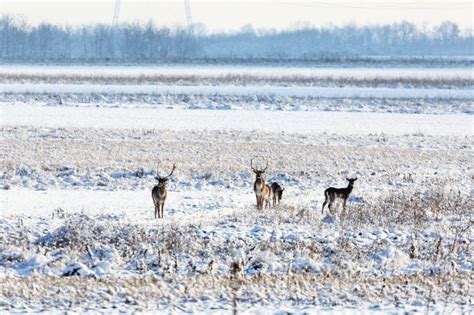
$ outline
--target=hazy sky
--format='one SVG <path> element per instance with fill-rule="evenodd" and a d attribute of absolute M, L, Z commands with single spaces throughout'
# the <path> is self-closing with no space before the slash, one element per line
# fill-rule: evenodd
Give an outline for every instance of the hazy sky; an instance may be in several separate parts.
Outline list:
<path fill-rule="evenodd" d="M 377 0 L 366 1 L 336 0 L 315 1 L 305 0 L 293 0 L 222 1 L 190 0 L 193 23 L 204 23 L 210 31 L 224 31 L 237 29 L 249 23 L 256 28 L 284 28 L 293 27 L 297 22 L 305 21 L 317 26 L 331 24 L 338 25 L 350 23 L 361 24 L 381 24 L 404 20 L 413 22 L 420 26 L 437 24 L 445 20 L 455 21 L 463 28 L 473 27 L 473 8 L 472 1 L 456 0 L 427 0 L 421 1 L 401 0 L 397 1 Z M 58 0 L 54 1 L 34 0 L 0 0 L 0 14 L 19 15 L 25 17 L 28 22 L 34 24 L 44 21 L 66 24 L 112 23 L 115 0 Z M 119 20 L 145 22 L 152 20 L 158 25 L 186 24 L 184 0 L 142 0 L 138 1 L 122 0 L 120 9 Z"/>

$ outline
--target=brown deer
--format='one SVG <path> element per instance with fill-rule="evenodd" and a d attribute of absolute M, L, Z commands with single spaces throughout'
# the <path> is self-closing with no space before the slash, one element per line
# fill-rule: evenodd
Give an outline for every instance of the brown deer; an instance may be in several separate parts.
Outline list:
<path fill-rule="evenodd" d="M 282 194 L 285 189 L 281 187 L 278 183 L 274 182 L 271 186 L 273 198 L 273 206 L 277 205 L 275 204 L 280 204 L 282 198 Z"/>
<path fill-rule="evenodd" d="M 174 163 L 171 172 L 168 176 L 162 177 L 158 174 L 158 169 L 157 171 L 157 175 L 155 178 L 159 183 L 153 187 L 152 191 L 152 195 L 153 201 L 155 208 L 155 218 L 163 218 L 164 208 L 164 204 L 167 198 L 167 187 L 169 178 L 173 173 L 176 167 Z"/>
<path fill-rule="evenodd" d="M 343 199 L 343 209 L 345 210 L 347 200 L 351 192 L 352 192 L 354 183 L 357 179 L 357 177 L 352 179 L 346 178 L 346 179 L 349 183 L 347 187 L 345 188 L 337 188 L 331 187 L 327 189 L 324 191 L 325 199 L 325 200 L 322 207 L 322 213 L 324 213 L 324 208 L 328 201 L 329 199 L 329 203 L 328 207 L 330 211 L 333 203 L 336 198 L 340 198 Z"/>
<path fill-rule="evenodd" d="M 252 171 L 256 174 L 256 178 L 254 184 L 254 191 L 256 196 L 257 204 L 257 210 L 263 210 L 264 206 L 264 201 L 267 208 L 270 206 L 270 201 L 272 190 L 270 186 L 266 184 L 264 179 L 262 175 L 263 175 L 268 167 L 268 160 L 264 169 L 257 169 L 253 167 L 253 158 L 251 161 L 251 167 Z"/>

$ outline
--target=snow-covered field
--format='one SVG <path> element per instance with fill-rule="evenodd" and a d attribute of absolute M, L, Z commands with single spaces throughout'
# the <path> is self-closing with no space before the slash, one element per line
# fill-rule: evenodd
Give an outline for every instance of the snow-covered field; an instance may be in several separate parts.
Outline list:
<path fill-rule="evenodd" d="M 470 100 L 474 99 L 474 91 L 470 89 L 462 89 L 458 90 L 448 89 L 430 89 L 388 88 L 354 87 L 348 88 L 320 87 L 313 87 L 301 86 L 295 87 L 267 86 L 190 86 L 168 85 L 110 85 L 76 84 L 0 84 L 0 92 L 4 93 L 27 94 L 25 93 L 40 94 L 107 94 L 174 95 L 240 96 L 240 97 L 248 95 L 257 96 L 305 97 L 324 98 L 384 98 L 411 99 L 415 98 L 424 99 L 428 98 L 443 99 L 465 99 Z"/>
<path fill-rule="evenodd" d="M 38 127 L 43 126 L 61 128 L 77 127 L 84 128 L 133 129 L 174 130 L 227 130 L 250 131 L 283 133 L 287 132 L 303 134 L 326 133 L 333 133 L 341 135 L 352 135 L 374 133 L 382 133 L 396 135 L 414 134 L 441 135 L 472 135 L 474 131 L 474 116 L 463 114 L 432 115 L 428 114 L 398 114 L 338 112 L 270 111 L 240 110 L 236 111 L 196 110 L 153 108 L 106 108 L 84 107 L 47 107 L 35 105 L 0 105 L 2 113 L 2 122 L 6 126 L 24 125 Z"/>
<path fill-rule="evenodd" d="M 317 107 L 307 111 L 314 99 L 298 98 L 299 106 L 277 110 L 283 101 L 274 96 L 260 99 L 253 88 L 235 98 L 196 95 L 193 90 L 185 97 L 172 91 L 156 105 L 156 98 L 144 97 L 125 101 L 113 91 L 106 98 L 82 91 L 66 94 L 48 84 L 49 91 L 31 91 L 31 81 L 21 91 L 1 94 L 0 189 L 0 311 L 31 312 L 116 312 L 120 311 L 222 313 L 237 309 L 239 313 L 327 312 L 332 313 L 468 313 L 473 311 L 473 213 L 472 200 L 474 122 L 471 99 L 455 100 L 450 97 L 431 101 L 423 98 L 381 100 L 345 98 L 339 108 L 320 98 L 327 108 Z M 268 182 L 278 181 L 285 188 L 282 204 L 262 211 L 256 211 L 250 158 L 263 155 L 271 163 L 265 177 Z M 168 172 L 173 162 L 178 166 L 170 185 L 163 220 L 154 220 L 151 193 L 157 166 L 162 174 Z M 346 177 L 358 176 L 347 209 L 321 212 L 324 189 L 330 186 L 344 187 Z M 74 68 L 9 67 L 15 73 L 78 74 Z M 2 82 L 3 89 L 18 89 L 16 83 Z M 267 68 L 270 75 L 291 71 Z M 332 76 L 347 70 L 323 69 Z M 128 74 L 152 71 L 132 68 Z M 213 70 L 220 75 L 229 72 L 226 68 Z M 121 76 L 122 70 L 112 69 L 113 75 Z M 224 84 L 212 88 L 235 89 Z M 365 110 L 353 111 L 357 103 Z M 105 70 L 90 69 L 91 74 Z"/>
<path fill-rule="evenodd" d="M 472 69 L 460 68 L 340 68 L 248 66 L 158 66 L 140 67 L 96 66 L 92 67 L 78 66 L 14 66 L 0 65 L 0 104 L 34 104 L 51 106 L 138 107 L 157 107 L 191 109 L 257 110 L 261 109 L 285 111 L 341 111 L 414 113 L 418 114 L 473 113 L 474 93 L 474 78 Z"/>
<path fill-rule="evenodd" d="M 292 66 L 285 67 L 259 66 L 201 66 L 197 65 L 189 66 L 139 66 L 130 67 L 118 66 L 18 66 L 0 65 L 0 82 L 23 82 L 33 81 L 62 83 L 73 82 L 83 83 L 88 82 L 136 82 L 143 83 L 147 82 L 164 83 L 171 82 L 192 85 L 219 83 L 245 85 L 252 83 L 265 83 L 270 82 L 275 85 L 290 84 L 337 86 L 346 85 L 367 85 L 372 86 L 391 85 L 395 87 L 406 86 L 446 86 L 451 88 L 472 87 L 474 76 L 471 69 L 463 68 L 402 68 L 398 67 L 360 68 L 347 67 L 335 68 L 307 67 L 302 66 L 298 67 Z"/>
<path fill-rule="evenodd" d="M 376 68 L 350 67 L 339 68 L 301 67 L 289 66 L 285 67 L 263 66 L 198 65 L 176 66 L 172 65 L 156 66 L 152 65 L 144 66 L 62 66 L 12 65 L 0 65 L 0 76 L 7 75 L 14 75 L 18 76 L 27 75 L 44 75 L 50 77 L 66 75 L 69 76 L 94 76 L 99 77 L 108 76 L 115 76 L 120 78 L 136 76 L 137 77 L 145 75 L 166 75 L 170 76 L 193 75 L 198 75 L 204 77 L 224 77 L 230 75 L 239 75 L 266 76 L 270 79 L 286 76 L 327 77 L 355 77 L 363 79 L 381 77 L 389 77 L 394 78 L 407 77 L 430 78 L 458 78 L 473 79 L 472 69 L 462 68 L 451 68 L 447 67 L 437 68 L 423 68 L 419 67 L 409 68 L 400 68 L 380 67 Z"/>

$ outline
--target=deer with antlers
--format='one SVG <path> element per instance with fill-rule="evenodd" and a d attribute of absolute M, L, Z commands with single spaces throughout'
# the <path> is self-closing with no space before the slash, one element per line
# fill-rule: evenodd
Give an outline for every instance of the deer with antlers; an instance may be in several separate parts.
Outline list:
<path fill-rule="evenodd" d="M 353 189 L 354 183 L 357 179 L 357 177 L 355 178 L 346 178 L 346 179 L 349 183 L 347 187 L 345 188 L 337 188 L 331 187 L 327 189 L 324 191 L 325 199 L 325 200 L 322 207 L 322 213 L 324 213 L 324 209 L 325 205 L 329 203 L 328 207 L 331 211 L 331 207 L 336 198 L 344 199 L 343 200 L 343 209 L 344 211 L 346 207 L 346 203 L 349 196 Z"/>
<path fill-rule="evenodd" d="M 255 173 L 256 177 L 254 184 L 254 191 L 256 196 L 257 204 L 257 210 L 263 210 L 264 206 L 270 207 L 270 201 L 272 193 L 272 190 L 270 186 L 266 184 L 263 175 L 268 167 L 268 160 L 264 169 L 258 169 L 253 167 L 253 159 L 251 159 L 251 170 Z"/>
<path fill-rule="evenodd" d="M 167 198 L 167 187 L 169 178 L 173 173 L 176 167 L 174 163 L 171 172 L 168 176 L 163 177 L 158 174 L 158 168 L 157 171 L 157 176 L 154 177 L 159 183 L 153 187 L 152 191 L 152 195 L 153 201 L 155 208 L 155 218 L 163 218 L 164 209 L 164 205 Z"/>

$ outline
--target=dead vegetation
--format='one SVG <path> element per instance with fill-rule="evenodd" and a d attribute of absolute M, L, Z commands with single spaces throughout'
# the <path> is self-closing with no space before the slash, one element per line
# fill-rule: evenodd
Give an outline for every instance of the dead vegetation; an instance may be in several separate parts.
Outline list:
<path fill-rule="evenodd" d="M 292 204 L 289 198 L 280 205 L 264 211 L 238 209 L 229 217 L 219 217 L 213 224 L 175 222 L 156 224 L 131 224 L 118 215 L 96 215 L 74 214 L 62 209 L 53 210 L 50 217 L 62 223 L 53 230 L 32 229 L 18 221 L 3 232 L 0 247 L 0 268 L 27 269 L 31 255 L 48 257 L 47 264 L 25 276 L 1 275 L 0 309 L 21 311 L 21 306 L 36 309 L 76 310 L 83 308 L 98 309 L 110 303 L 123 310 L 147 311 L 171 307 L 184 312 L 190 307 L 204 311 L 208 305 L 199 301 L 220 301 L 229 309 L 243 311 L 255 304 L 262 305 L 264 300 L 276 307 L 283 302 L 296 306 L 319 306 L 352 305 L 390 303 L 395 307 L 420 303 L 428 308 L 444 303 L 462 308 L 472 303 L 467 293 L 471 277 L 465 266 L 471 256 L 472 214 L 469 196 L 431 190 L 421 193 L 400 193 L 369 202 L 349 203 L 345 213 L 336 210 L 333 216 L 321 216 L 319 206 L 312 208 L 303 203 Z M 72 262 L 91 270 L 100 270 L 105 263 L 112 267 L 104 274 L 63 272 Z M 44 270 L 56 272 L 56 276 L 44 275 Z M 410 265 L 418 266 L 411 272 Z"/>
<path fill-rule="evenodd" d="M 3 277 L 0 292 L 0 308 L 22 311 L 14 306 L 17 299 L 27 299 L 30 305 L 39 309 L 49 309 L 60 304 L 59 310 L 76 311 L 85 308 L 99 311 L 106 302 L 114 301 L 115 308 L 123 311 L 128 310 L 143 311 L 171 309 L 181 312 L 204 311 L 209 308 L 204 304 L 196 304 L 195 301 L 214 299 L 220 300 L 225 308 L 232 310 L 233 301 L 237 302 L 239 311 L 245 311 L 255 304 L 267 304 L 278 307 L 282 300 L 290 301 L 290 305 L 305 307 L 317 306 L 327 308 L 339 305 L 356 305 L 362 303 L 372 303 L 377 304 L 383 301 L 396 307 L 408 303 L 423 303 L 435 305 L 456 303 L 460 309 L 468 310 L 472 302 L 471 298 L 467 295 L 470 279 L 469 275 L 448 276 L 444 275 L 427 276 L 419 275 L 404 277 L 366 276 L 358 274 L 342 279 L 336 275 L 328 273 L 317 275 L 309 273 L 280 275 L 260 275 L 253 277 L 237 275 L 235 279 L 229 276 L 201 275 L 192 278 L 168 275 L 163 277 L 148 276 L 116 278 L 102 278 L 98 279 L 78 277 L 61 278 L 37 275 L 27 278 Z M 234 286 L 238 278 L 238 292 Z M 237 299 L 232 298 L 235 291 Z"/>
<path fill-rule="evenodd" d="M 7 270 L 0 277 L 0 310 L 14 311 L 45 310 L 99 311 L 115 307 L 122 311 L 172 310 L 178 312 L 207 311 L 209 306 L 221 305 L 223 310 L 247 310 L 254 304 L 266 306 L 282 303 L 305 307 L 314 306 L 331 308 L 337 305 L 356 307 L 364 303 L 375 305 L 390 303 L 397 307 L 420 305 L 430 310 L 433 305 L 454 305 L 462 310 L 472 308 L 471 288 L 472 276 L 472 197 L 465 191 L 470 181 L 471 138 L 431 138 L 418 135 L 397 136 L 373 135 L 358 138 L 330 135 L 309 136 L 260 134 L 252 138 L 251 133 L 211 132 L 157 132 L 153 130 L 96 130 L 5 127 L 2 134 L 3 180 L 14 186 L 33 173 L 32 179 L 67 177 L 76 174 L 115 173 L 120 165 L 125 170 L 107 184 L 129 180 L 148 187 L 155 161 L 153 152 L 165 147 L 188 158 L 177 179 L 205 184 L 218 178 L 227 179 L 216 189 L 250 189 L 250 175 L 241 172 L 247 165 L 251 153 L 266 142 L 266 152 L 280 162 L 278 171 L 271 175 L 293 183 L 280 206 L 263 211 L 238 206 L 231 215 L 193 222 L 167 221 L 162 223 L 129 221 L 123 214 L 88 215 L 58 208 L 49 215 L 28 223 L 28 218 L 14 216 L 0 219 L 0 270 Z M 363 174 L 354 199 L 349 201 L 345 213 L 338 209 L 331 215 L 321 215 L 319 200 L 323 198 L 323 190 L 314 189 L 344 178 L 348 169 L 358 169 Z M 463 172 L 444 173 L 438 168 L 451 163 Z M 237 174 L 242 187 L 225 185 L 236 180 L 230 174 Z M 221 158 L 217 162 L 210 160 L 208 151 Z M 378 195 L 373 187 L 389 187 Z M 276 136 L 285 140 L 283 144 L 274 144 Z M 34 264 L 37 258 L 46 260 L 43 264 Z M 80 267 L 91 272 L 75 272 Z M 74 264 L 74 272 L 65 271 Z M 436 171 L 425 166 L 436 165 Z M 283 152 L 298 152 L 288 156 Z M 328 149 L 336 152 L 328 156 Z M 134 216 L 136 209 L 128 209 Z"/>
<path fill-rule="evenodd" d="M 63 83 L 126 84 L 131 84 L 202 85 L 214 85 L 219 84 L 230 85 L 266 84 L 279 85 L 326 86 L 335 86 L 340 87 L 344 86 L 363 87 L 391 87 L 430 88 L 472 88 L 474 85 L 474 79 L 466 77 L 408 77 L 404 76 L 396 77 L 381 77 L 383 76 L 365 78 L 349 77 L 341 77 L 314 75 L 289 75 L 279 74 L 275 75 L 267 74 L 224 74 L 216 75 L 176 74 L 141 74 L 137 75 L 75 74 L 24 74 L 2 73 L 0 76 L 0 82 L 13 83 Z"/>
<path fill-rule="evenodd" d="M 472 217 L 473 213 L 472 208 L 472 200 L 470 196 L 463 194 L 459 191 L 455 192 L 454 191 L 446 192 L 439 188 L 435 188 L 424 192 L 418 191 L 392 191 L 388 196 L 384 196 L 364 203 L 358 203 L 354 204 L 345 212 L 341 212 L 341 220 L 354 227 L 372 226 L 387 227 L 412 227 L 416 229 L 420 229 L 425 227 L 434 221 L 437 221 L 444 217 L 456 218 L 465 217 Z"/>

